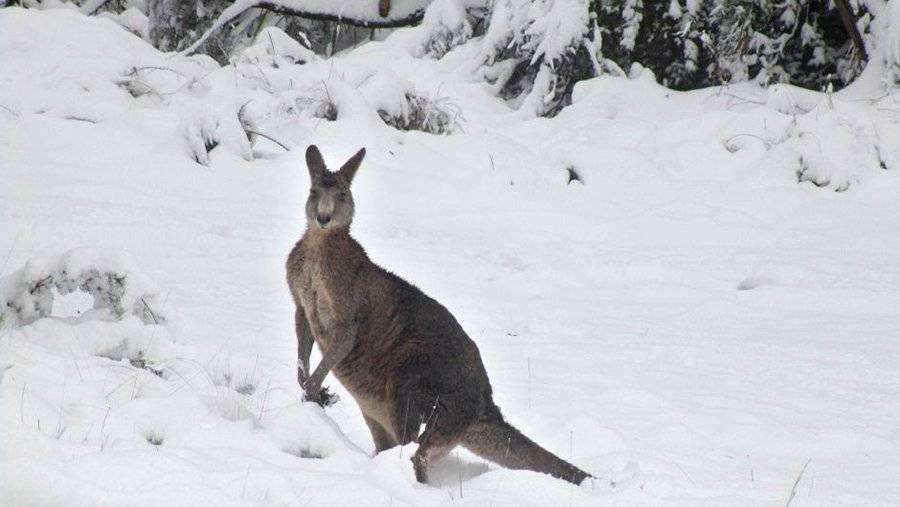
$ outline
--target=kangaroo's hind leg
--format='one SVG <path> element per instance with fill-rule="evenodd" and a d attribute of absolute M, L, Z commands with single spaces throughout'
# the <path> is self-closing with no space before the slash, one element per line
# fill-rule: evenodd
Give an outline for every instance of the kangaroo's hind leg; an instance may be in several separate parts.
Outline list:
<path fill-rule="evenodd" d="M 429 432 L 427 428 L 426 430 L 419 438 L 419 446 L 416 452 L 411 459 L 412 460 L 417 481 L 421 483 L 427 483 L 428 479 L 428 469 L 431 464 L 443 458 L 459 444 L 462 435 L 456 434 L 451 434 L 433 431 Z"/>
<path fill-rule="evenodd" d="M 392 431 L 397 440 L 400 445 L 406 445 L 417 440 L 423 418 L 413 396 L 407 395 L 401 397 L 395 401 L 392 413 Z"/>
<path fill-rule="evenodd" d="M 376 420 L 364 414 L 363 416 L 366 423 L 369 428 L 372 435 L 375 447 L 375 453 L 377 454 L 383 451 L 394 447 L 398 445 L 398 442 L 396 438 Z"/>
<path fill-rule="evenodd" d="M 419 446 L 412 459 L 417 480 L 425 484 L 428 480 L 428 469 L 430 465 L 444 457 L 458 445 L 464 437 L 468 424 L 465 420 L 463 410 L 453 410 L 459 406 L 456 400 L 447 400 L 447 404 L 441 404 L 436 399 L 429 414 L 426 418 L 425 429 L 417 439 Z"/>

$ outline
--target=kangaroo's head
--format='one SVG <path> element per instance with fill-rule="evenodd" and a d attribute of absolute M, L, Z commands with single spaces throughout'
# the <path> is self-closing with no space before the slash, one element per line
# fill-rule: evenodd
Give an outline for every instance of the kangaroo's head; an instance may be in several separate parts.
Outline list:
<path fill-rule="evenodd" d="M 327 169 L 321 154 L 316 145 L 310 145 L 305 155 L 311 182 L 309 195 L 306 205 L 306 216 L 309 227 L 321 230 L 330 230 L 350 227 L 354 212 L 354 203 L 350 187 L 355 174 L 365 155 L 365 148 L 361 149 L 354 155 L 336 172 L 332 172 Z"/>

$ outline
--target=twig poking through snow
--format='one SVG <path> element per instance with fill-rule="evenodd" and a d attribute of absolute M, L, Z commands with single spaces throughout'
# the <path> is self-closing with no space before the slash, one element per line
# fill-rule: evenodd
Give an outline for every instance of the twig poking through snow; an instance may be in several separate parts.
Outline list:
<path fill-rule="evenodd" d="M 20 398 L 20 422 L 24 427 L 24 400 L 27 384 L 27 382 L 23 382 Z"/>
<path fill-rule="evenodd" d="M 459 496 L 461 500 L 463 497 L 462 474 L 460 458 L 458 452 L 456 455 L 457 464 L 458 478 Z"/>
<path fill-rule="evenodd" d="M 804 473 L 808 466 L 811 461 L 811 458 L 809 458 L 802 468 L 795 480 L 795 481 L 792 487 L 790 495 L 785 505 L 789 507 L 796 494 L 797 488 L 801 480 Z"/>
<path fill-rule="evenodd" d="M 262 137 L 278 145 L 287 151 L 290 151 L 290 148 L 284 144 L 278 141 L 272 137 L 254 130 L 249 129 L 245 128 L 245 132 Z"/>
<path fill-rule="evenodd" d="M 0 104 L 0 108 L 1 108 L 7 111 L 14 117 L 18 118 L 19 114 L 14 110 L 2 104 Z"/>
<path fill-rule="evenodd" d="M 531 359 L 529 355 L 527 358 L 528 384 L 528 404 L 530 410 L 532 407 L 532 378 Z"/>

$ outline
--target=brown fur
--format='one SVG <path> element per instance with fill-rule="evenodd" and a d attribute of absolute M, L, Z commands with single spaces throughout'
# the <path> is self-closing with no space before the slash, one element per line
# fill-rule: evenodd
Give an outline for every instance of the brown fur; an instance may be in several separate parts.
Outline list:
<path fill-rule="evenodd" d="M 590 475 L 544 450 L 506 422 L 492 399 L 492 390 L 477 347 L 446 308 L 406 281 L 371 262 L 360 244 L 348 234 L 354 206 L 349 186 L 365 152 L 361 150 L 337 172 L 328 172 L 316 146 L 309 146 L 307 157 L 312 186 L 306 209 L 308 228 L 287 259 L 287 280 L 297 308 L 295 315 L 299 357 L 298 378 L 308 399 L 316 399 L 325 376 L 331 370 L 357 402 L 372 433 L 377 452 L 416 440 L 420 446 L 412 459 L 418 481 L 426 482 L 428 466 L 460 444 L 488 460 L 513 469 L 526 469 L 545 473 L 578 484 Z M 309 356 L 313 341 L 318 344 L 324 357 L 313 373 L 309 373 Z"/>

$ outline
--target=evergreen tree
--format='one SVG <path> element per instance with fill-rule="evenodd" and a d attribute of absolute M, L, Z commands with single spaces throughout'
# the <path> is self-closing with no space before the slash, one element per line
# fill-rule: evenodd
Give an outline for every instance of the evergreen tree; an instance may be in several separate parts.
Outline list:
<path fill-rule="evenodd" d="M 862 71 L 865 61 L 842 20 L 836 2 L 829 0 L 683 0 L 656 2 L 641 0 L 593 0 L 591 8 L 597 15 L 602 34 L 604 55 L 625 68 L 637 61 L 654 71 L 662 83 L 675 89 L 688 89 L 733 82 L 752 80 L 761 84 L 787 82 L 814 89 L 823 89 L 830 83 L 840 87 L 850 83 Z M 880 11 L 884 4 L 883 0 L 849 0 L 848 6 L 857 28 L 865 39 L 869 38 L 873 12 Z"/>

